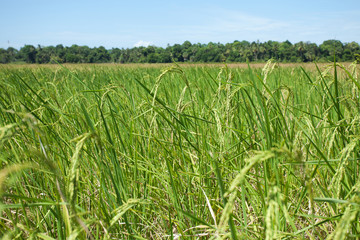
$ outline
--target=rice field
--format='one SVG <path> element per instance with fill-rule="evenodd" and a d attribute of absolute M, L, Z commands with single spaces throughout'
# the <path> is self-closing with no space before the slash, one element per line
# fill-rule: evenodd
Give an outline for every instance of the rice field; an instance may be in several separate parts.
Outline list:
<path fill-rule="evenodd" d="M 282 65 L 270 62 L 257 66 L 197 65 L 102 65 L 0 66 L 0 236 L 5 239 L 273 239 L 360 239 L 360 180 L 359 176 L 360 130 L 359 68 L 356 64 Z"/>

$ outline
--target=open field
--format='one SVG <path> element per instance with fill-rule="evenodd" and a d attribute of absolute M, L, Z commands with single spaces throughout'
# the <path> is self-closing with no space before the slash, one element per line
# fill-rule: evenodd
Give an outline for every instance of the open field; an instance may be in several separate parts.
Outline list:
<path fill-rule="evenodd" d="M 111 68 L 160 68 L 162 69 L 173 66 L 175 64 L 169 63 L 127 63 L 123 64 L 113 63 L 100 63 L 88 64 L 90 63 L 82 64 L 72 64 L 67 63 L 62 65 L 69 69 L 83 69 L 84 67 L 95 66 L 105 66 Z M 266 61 L 265 63 L 210 63 L 177 63 L 181 68 L 194 67 L 216 67 L 220 68 L 226 66 L 229 68 L 248 68 L 249 66 L 253 69 L 258 68 L 262 68 L 266 65 Z M 292 68 L 301 67 L 305 69 L 310 70 L 317 71 L 316 65 L 320 68 L 318 69 L 323 69 L 334 63 L 318 63 L 315 65 L 314 63 L 278 63 L 278 66 L 288 68 Z M 0 65 L 5 68 L 39 68 L 43 67 L 50 68 L 61 68 L 61 66 L 54 64 L 27 64 L 12 64 Z M 351 62 L 343 62 L 339 63 L 347 68 L 353 63 Z"/>
<path fill-rule="evenodd" d="M 360 168 L 360 110 L 358 65 L 326 63 L 317 69 L 316 64 L 288 65 L 268 64 L 232 65 L 173 65 L 102 64 L 98 65 L 12 65 L 0 66 L 0 209 L 0 235 L 5 239 L 256 239 L 355 239 L 360 237 Z"/>

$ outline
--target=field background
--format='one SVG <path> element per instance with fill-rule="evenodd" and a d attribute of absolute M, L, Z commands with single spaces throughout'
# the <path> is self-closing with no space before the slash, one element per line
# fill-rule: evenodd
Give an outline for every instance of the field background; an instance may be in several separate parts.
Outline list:
<path fill-rule="evenodd" d="M 74 64 L 70 63 L 58 64 L 33 64 L 15 63 L 10 64 L 3 64 L 1 68 L 62 68 L 61 66 L 68 68 L 72 68 L 80 70 L 84 68 L 84 67 L 97 66 L 120 68 L 158 68 L 165 69 L 174 65 L 173 63 L 125 63 L 121 64 L 117 63 L 87 63 L 83 64 L 79 63 Z M 220 68 L 224 67 L 233 68 L 247 68 L 250 66 L 251 69 L 259 68 L 263 69 L 268 62 L 262 63 L 177 63 L 178 66 L 182 68 L 188 67 L 203 68 L 201 67 Z M 330 66 L 333 63 L 276 63 L 276 65 L 280 67 L 291 68 L 297 68 L 301 67 L 308 70 L 317 71 L 317 67 L 321 70 L 323 70 Z M 338 64 L 340 64 L 348 69 L 354 62 L 342 62 Z"/>
<path fill-rule="evenodd" d="M 212 65 L 172 64 L 158 64 L 40 65 L 12 65 L 0 66 L 0 190 L 1 200 L 0 233 L 4 239 L 255 239 L 354 239 L 360 236 L 359 212 L 360 196 L 359 162 L 360 116 L 358 65 L 349 63 L 307 64 L 280 64 L 269 62 L 265 64 L 216 64 Z"/>

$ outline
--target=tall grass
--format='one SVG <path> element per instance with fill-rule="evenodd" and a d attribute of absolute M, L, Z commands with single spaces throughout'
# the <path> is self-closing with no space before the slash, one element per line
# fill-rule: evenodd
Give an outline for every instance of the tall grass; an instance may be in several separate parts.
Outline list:
<path fill-rule="evenodd" d="M 360 237 L 359 211 L 360 197 L 359 161 L 360 115 L 358 67 L 354 65 L 346 67 L 336 63 L 311 71 L 298 67 L 282 67 L 270 62 L 262 69 L 195 66 L 183 68 L 175 64 L 164 69 L 147 67 L 137 68 L 124 68 L 117 66 L 84 65 L 78 68 L 56 67 L 20 68 L 2 67 L 0 73 L 0 188 L 1 202 L 0 231 L 3 239 L 222 239 L 350 239 Z"/>

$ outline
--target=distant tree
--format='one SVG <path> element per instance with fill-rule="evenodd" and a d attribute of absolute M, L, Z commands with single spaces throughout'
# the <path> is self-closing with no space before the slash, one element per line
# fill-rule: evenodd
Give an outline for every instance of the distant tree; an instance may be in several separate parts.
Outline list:
<path fill-rule="evenodd" d="M 5 63 L 17 61 L 25 61 L 29 63 L 48 63 L 53 60 L 60 63 L 66 62 L 71 63 L 104 63 L 108 62 L 127 63 L 168 63 L 173 61 L 182 62 L 188 61 L 193 62 L 241 62 L 266 61 L 272 58 L 280 62 L 301 62 L 324 61 L 332 61 L 335 54 L 337 61 L 354 61 L 360 54 L 360 47 L 358 42 L 343 43 L 337 40 L 328 40 L 319 45 L 309 42 L 300 42 L 293 44 L 289 41 L 279 42 L 275 41 L 259 42 L 237 41 L 225 44 L 210 42 L 206 44 L 198 43 L 192 44 L 189 40 L 179 44 L 169 45 L 165 48 L 153 46 L 143 47 L 137 47 L 124 49 L 114 48 L 107 50 L 103 46 L 92 48 L 85 46 L 72 45 L 71 47 L 65 47 L 60 44 L 55 47 L 51 46 L 44 47 L 39 45 L 36 49 L 33 45 L 26 45 L 18 51 L 15 48 L 1 49 L 0 54 L 0 62 Z"/>
<path fill-rule="evenodd" d="M 43 63 L 48 63 L 52 60 L 50 59 L 56 57 L 56 50 L 53 46 L 43 47 L 42 47 L 39 45 L 37 49 L 36 59 L 36 63 L 42 64 Z"/>
<path fill-rule="evenodd" d="M 266 49 L 264 44 L 260 43 L 259 46 L 259 51 L 258 55 L 259 54 L 258 56 L 259 60 L 266 61 L 264 60 L 268 60 L 267 55 L 267 49 Z"/>
<path fill-rule="evenodd" d="M 5 49 L 1 48 L 0 49 L 0 63 L 3 64 L 9 63 L 11 58 L 10 57 L 8 53 Z"/>
<path fill-rule="evenodd" d="M 297 43 L 294 46 L 294 48 L 296 52 L 296 56 L 299 62 L 305 62 L 305 56 L 306 50 L 304 42 L 301 41 Z"/>
<path fill-rule="evenodd" d="M 293 46 L 291 42 L 287 40 L 287 41 L 280 43 L 278 51 L 279 51 L 279 60 L 284 61 L 286 62 L 291 60 L 293 55 L 295 55 L 293 50 Z"/>
<path fill-rule="evenodd" d="M 272 42 L 271 42 L 270 46 L 272 47 L 270 49 L 271 53 L 270 57 L 275 59 L 279 61 L 281 60 L 281 55 L 280 51 L 281 43 L 280 43 L 276 41 Z M 288 42 L 287 46 L 291 47 L 291 43 L 289 42 Z M 285 49 L 287 48 L 286 46 Z M 282 54 L 285 55 L 287 54 Z"/>
<path fill-rule="evenodd" d="M 322 57 L 328 60 L 333 61 L 334 57 L 334 55 L 337 59 L 341 60 L 343 52 L 343 45 L 341 41 L 337 40 L 328 40 L 326 41 L 325 41 L 319 46 L 321 54 Z"/>
<path fill-rule="evenodd" d="M 315 61 L 318 54 L 318 46 L 314 43 L 306 42 L 304 46 L 305 47 L 304 62 L 311 62 Z"/>
<path fill-rule="evenodd" d="M 60 63 L 66 62 L 65 61 L 65 56 L 66 52 L 64 46 L 61 44 L 57 45 L 56 45 L 55 49 L 55 53 L 54 60 L 55 60 Z"/>
<path fill-rule="evenodd" d="M 7 50 L 7 54 L 8 52 L 10 62 L 12 62 L 16 61 L 19 56 L 19 51 L 16 49 L 12 47 L 9 47 Z"/>
<path fill-rule="evenodd" d="M 356 63 L 360 64 L 360 54 L 355 54 L 356 62 Z"/>
<path fill-rule="evenodd" d="M 103 46 L 99 46 L 101 47 L 91 49 L 88 56 L 88 62 L 91 63 L 104 63 L 109 62 L 111 58 L 109 53 Z"/>
<path fill-rule="evenodd" d="M 81 61 L 81 60 L 80 56 L 77 55 L 69 52 L 65 54 L 65 62 L 68 63 L 80 63 Z"/>
<path fill-rule="evenodd" d="M 109 62 L 110 60 L 110 56 L 109 52 L 104 48 L 106 47 L 101 46 L 97 48 L 96 49 L 97 54 L 98 58 L 98 61 L 101 62 Z"/>
<path fill-rule="evenodd" d="M 118 48 L 112 48 L 110 52 L 109 51 L 111 61 L 115 63 L 117 63 L 115 62 L 123 63 L 123 59 L 122 58 L 122 62 L 120 60 L 120 56 L 122 56 L 122 51 Z"/>
<path fill-rule="evenodd" d="M 80 57 L 80 62 L 83 63 L 89 63 L 88 58 L 92 50 L 87 46 L 79 46 L 77 49 L 77 53 L 76 55 Z"/>
<path fill-rule="evenodd" d="M 258 61 L 259 47 L 259 43 L 258 41 L 256 42 L 252 42 L 251 45 L 251 50 L 253 54 L 254 58 L 254 61 Z"/>
<path fill-rule="evenodd" d="M 185 50 L 189 49 L 189 47 L 190 49 L 192 45 L 190 41 L 186 41 L 182 44 L 182 48 Z"/>
<path fill-rule="evenodd" d="M 351 43 L 347 43 L 344 45 L 343 60 L 346 61 L 352 61 L 356 59 L 356 55 L 359 55 L 360 53 L 360 47 L 358 43 L 354 42 L 349 42 Z"/>
<path fill-rule="evenodd" d="M 150 63 L 156 63 L 160 62 L 160 55 L 157 53 L 150 53 L 147 57 L 147 62 Z"/>
<path fill-rule="evenodd" d="M 178 62 L 183 62 L 184 60 L 182 54 L 182 46 L 180 44 L 176 44 L 171 47 L 171 55 L 174 60 Z"/>
<path fill-rule="evenodd" d="M 236 48 L 238 52 L 239 50 L 239 56 L 236 61 L 239 62 L 253 61 L 254 57 L 253 58 L 253 53 L 251 49 L 251 45 L 250 42 L 246 41 L 242 41 L 237 43 L 236 42 L 235 50 Z"/>
<path fill-rule="evenodd" d="M 187 52 L 183 52 L 182 56 L 184 60 L 184 62 L 188 61 L 189 59 L 190 53 L 186 51 Z"/>
<path fill-rule="evenodd" d="M 166 50 L 164 50 L 159 53 L 160 54 L 159 63 L 168 63 L 172 62 L 171 55 L 170 51 Z"/>
<path fill-rule="evenodd" d="M 35 47 L 31 45 L 26 45 L 20 49 L 19 54 L 21 55 L 23 60 L 28 63 L 35 63 L 36 61 L 36 57 L 37 51 Z"/>

